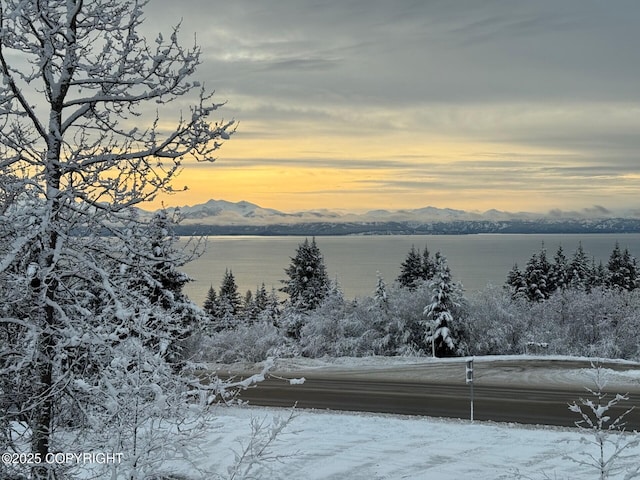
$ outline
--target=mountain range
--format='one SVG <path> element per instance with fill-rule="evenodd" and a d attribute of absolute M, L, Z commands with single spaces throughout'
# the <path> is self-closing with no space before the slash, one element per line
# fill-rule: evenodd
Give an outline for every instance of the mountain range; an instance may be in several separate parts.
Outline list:
<path fill-rule="evenodd" d="M 177 233 L 182 235 L 191 234 L 218 235 L 232 234 L 239 235 L 331 235 L 354 234 L 427 234 L 508 233 L 549 233 L 640 232 L 640 222 L 638 212 L 626 212 L 618 215 L 602 207 L 596 206 L 579 212 L 575 211 L 568 212 L 553 210 L 545 214 L 526 212 L 507 212 L 493 209 L 483 212 L 475 212 L 446 208 L 426 207 L 413 209 L 391 210 L 374 210 L 362 213 L 323 209 L 288 213 L 254 204 L 246 201 L 234 202 L 213 199 L 202 204 L 173 208 L 169 211 L 179 210 L 182 220 Z"/>

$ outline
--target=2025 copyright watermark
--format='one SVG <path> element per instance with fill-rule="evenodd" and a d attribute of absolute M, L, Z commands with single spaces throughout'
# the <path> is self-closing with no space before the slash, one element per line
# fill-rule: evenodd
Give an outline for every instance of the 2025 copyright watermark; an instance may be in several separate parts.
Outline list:
<path fill-rule="evenodd" d="M 121 463 L 124 453 L 88 452 L 83 452 L 79 453 L 67 452 L 48 453 L 45 455 L 38 453 L 17 453 L 5 452 L 0 455 L 2 464 L 9 465 L 14 465 L 18 464 L 27 465 L 50 464 L 86 464 L 90 463 L 101 464 L 117 464 Z"/>

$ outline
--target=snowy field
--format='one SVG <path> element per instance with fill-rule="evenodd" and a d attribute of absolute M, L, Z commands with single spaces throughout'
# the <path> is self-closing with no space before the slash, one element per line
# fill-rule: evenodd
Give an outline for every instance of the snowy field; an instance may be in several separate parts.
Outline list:
<path fill-rule="evenodd" d="M 516 425 L 430 418 L 372 414 L 298 410 L 295 417 L 279 438 L 273 453 L 288 457 L 252 471 L 258 479 L 358 480 L 393 479 L 475 480 L 490 479 L 597 479 L 599 474 L 595 470 L 580 466 L 565 457 L 589 449 L 580 443 L 581 434 L 577 430 L 557 427 L 525 427 Z M 234 407 L 220 409 L 217 427 L 202 445 L 203 455 L 200 465 L 224 474 L 233 461 L 233 450 L 239 452 L 250 436 L 250 422 L 253 418 L 268 425 L 274 417 L 286 417 L 289 412 L 276 409 L 247 407 Z"/>
<path fill-rule="evenodd" d="M 436 480 L 485 479 L 599 479 L 599 471 L 578 464 L 567 457 L 586 459 L 578 453 L 597 454 L 597 447 L 580 442 L 581 437 L 592 440 L 575 429 L 544 426 L 531 426 L 422 417 L 309 410 L 300 409 L 273 447 L 275 456 L 290 456 L 254 472 L 257 479 L 432 479 Z M 233 451 L 239 452 L 250 437 L 250 425 L 252 418 L 268 426 L 274 417 L 287 417 L 287 410 L 252 407 L 220 408 L 216 431 L 203 444 L 203 467 L 212 468 L 224 477 L 227 467 L 233 463 Z M 327 369 L 359 373 L 375 371 L 378 376 L 388 370 L 395 378 L 401 370 L 414 377 L 420 366 L 433 363 L 432 359 L 374 357 L 367 359 L 280 359 L 274 367 L 294 378 L 296 373 Z M 563 372 L 540 370 L 525 377 L 527 382 L 546 384 L 558 383 L 588 385 L 593 375 L 592 369 L 571 369 Z M 606 361 L 619 364 L 622 371 L 603 369 L 612 385 L 628 387 L 637 385 L 640 377 L 637 363 Z M 511 357 L 477 357 L 478 365 L 541 358 L 533 356 Z M 464 363 L 464 359 L 435 360 L 440 364 Z M 573 357 L 544 357 L 558 362 L 577 359 Z M 509 381 L 508 375 L 497 374 L 493 381 Z M 233 371 L 243 367 L 252 370 L 250 365 L 235 365 Z M 640 449 L 633 452 L 640 464 Z M 567 409 L 568 418 L 579 418 Z M 609 478 L 625 478 L 621 475 Z"/>

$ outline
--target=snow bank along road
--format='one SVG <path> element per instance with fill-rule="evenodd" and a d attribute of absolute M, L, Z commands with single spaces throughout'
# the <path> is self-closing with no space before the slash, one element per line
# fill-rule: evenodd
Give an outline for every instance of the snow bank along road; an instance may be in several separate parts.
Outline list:
<path fill-rule="evenodd" d="M 256 387 L 242 392 L 240 398 L 253 405 L 309 408 L 420 415 L 439 417 L 470 418 L 470 387 L 465 382 L 465 359 L 419 360 L 406 364 L 381 364 L 367 365 L 366 361 L 360 365 L 353 363 L 319 365 L 313 361 L 305 362 L 300 359 L 279 362 L 269 378 Z M 590 360 L 546 357 L 476 357 L 474 364 L 474 418 L 480 420 L 570 426 L 579 418 L 567 409 L 568 404 L 588 396 L 585 387 L 593 388 L 594 370 L 590 368 Z M 631 400 L 622 403 L 612 414 L 618 414 L 633 406 L 634 410 L 626 417 L 628 429 L 640 430 L 640 364 L 625 362 L 604 362 L 603 366 L 607 379 L 606 391 L 612 393 L 628 393 Z M 217 369 L 219 375 L 247 376 L 259 371 L 236 365 Z M 282 379 L 304 377 L 304 383 L 292 382 Z"/>

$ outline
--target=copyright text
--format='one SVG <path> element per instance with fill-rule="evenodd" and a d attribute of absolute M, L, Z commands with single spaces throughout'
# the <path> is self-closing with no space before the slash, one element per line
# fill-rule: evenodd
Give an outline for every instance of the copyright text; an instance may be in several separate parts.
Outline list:
<path fill-rule="evenodd" d="M 72 452 L 66 452 L 48 453 L 45 455 L 38 453 L 14 453 L 6 452 L 1 454 L 2 464 L 30 464 L 34 465 L 43 463 L 48 464 L 87 464 L 91 463 L 100 464 L 117 464 L 121 463 L 123 457 L 123 453 L 87 452 L 76 453 Z"/>

